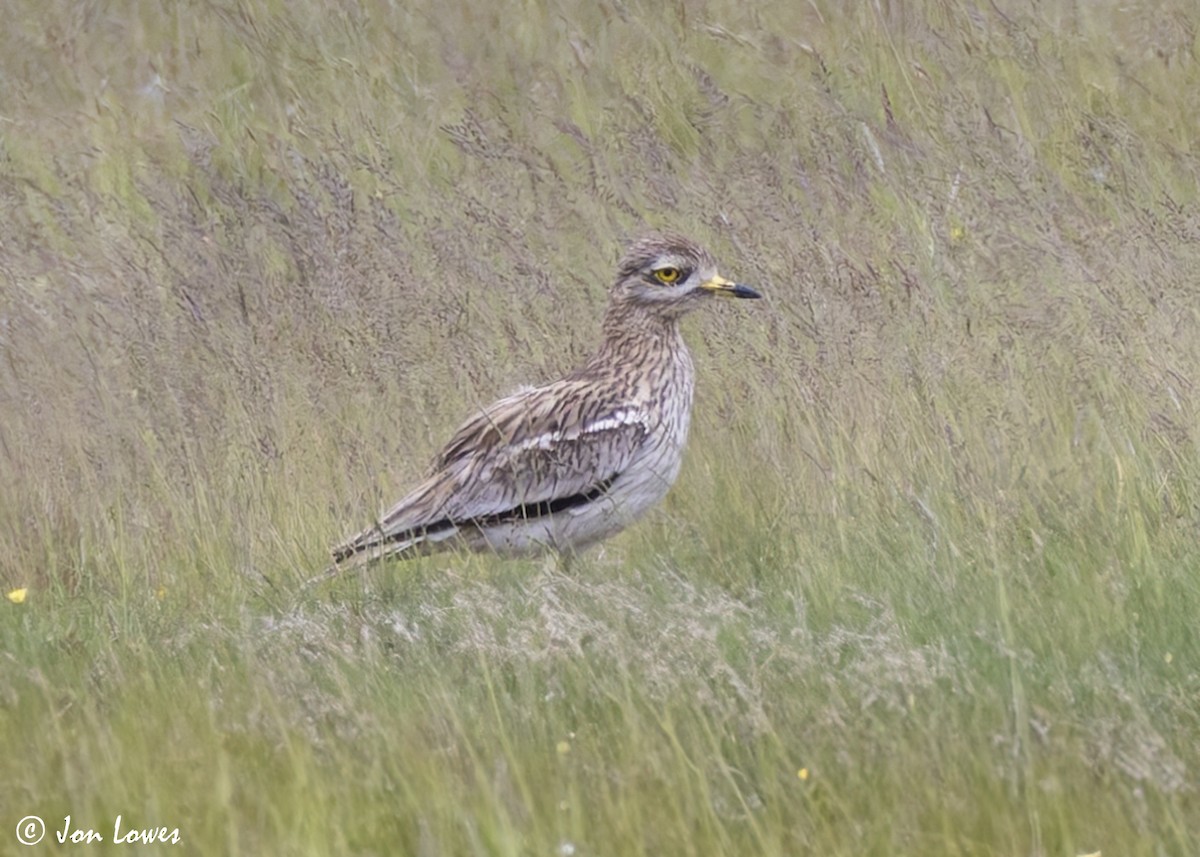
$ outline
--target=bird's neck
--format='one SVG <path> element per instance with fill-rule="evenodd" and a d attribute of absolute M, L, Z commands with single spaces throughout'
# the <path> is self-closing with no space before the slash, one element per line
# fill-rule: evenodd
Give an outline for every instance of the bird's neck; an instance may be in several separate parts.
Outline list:
<path fill-rule="evenodd" d="M 669 362 L 686 361 L 690 364 L 689 356 L 679 328 L 679 318 L 651 314 L 640 308 L 617 303 L 608 308 L 602 326 L 603 340 L 593 362 L 612 363 L 627 366 L 631 364 L 643 365 L 659 361 Z"/>

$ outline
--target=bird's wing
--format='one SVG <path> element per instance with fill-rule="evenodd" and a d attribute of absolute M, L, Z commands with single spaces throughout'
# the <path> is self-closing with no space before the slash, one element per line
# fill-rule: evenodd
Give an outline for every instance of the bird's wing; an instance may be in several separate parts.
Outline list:
<path fill-rule="evenodd" d="M 629 465 L 652 426 L 644 407 L 598 391 L 593 383 L 566 379 L 544 387 L 527 389 L 494 403 L 463 424 L 437 457 L 426 480 L 385 514 L 379 523 L 335 550 L 339 562 L 356 554 L 470 524 L 483 525 L 550 514 L 587 502 L 602 494 Z"/>

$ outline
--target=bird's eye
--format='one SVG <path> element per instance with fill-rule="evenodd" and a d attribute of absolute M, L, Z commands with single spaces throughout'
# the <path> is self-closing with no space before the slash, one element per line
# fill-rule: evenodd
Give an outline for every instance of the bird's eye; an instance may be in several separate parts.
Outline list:
<path fill-rule="evenodd" d="M 681 272 L 679 268 L 669 266 L 653 270 L 654 275 L 658 281 L 664 284 L 674 284 L 681 278 Z"/>

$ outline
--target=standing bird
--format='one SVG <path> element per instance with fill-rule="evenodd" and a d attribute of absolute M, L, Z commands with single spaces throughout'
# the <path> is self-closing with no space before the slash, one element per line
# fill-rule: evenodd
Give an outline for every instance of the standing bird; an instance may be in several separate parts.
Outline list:
<path fill-rule="evenodd" d="M 516 556 L 552 550 L 567 554 L 618 532 L 662 499 L 678 475 L 689 428 L 695 369 L 679 328 L 680 317 L 713 297 L 760 298 L 759 292 L 721 277 L 710 253 L 689 240 L 673 234 L 653 234 L 632 243 L 620 264 L 602 327 L 603 340 L 591 360 L 559 381 L 521 390 L 490 405 L 464 423 L 435 460 L 425 480 L 373 525 L 333 550 L 335 564 L 322 578 L 346 568 L 389 557 L 407 557 L 458 547 Z"/>

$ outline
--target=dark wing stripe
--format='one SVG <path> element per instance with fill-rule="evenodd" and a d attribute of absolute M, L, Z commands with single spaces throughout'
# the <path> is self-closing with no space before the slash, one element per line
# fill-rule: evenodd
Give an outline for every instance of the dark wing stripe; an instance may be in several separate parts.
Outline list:
<path fill-rule="evenodd" d="M 480 528 L 523 520 L 528 521 L 565 511 L 591 502 L 602 496 L 611 486 L 619 474 L 614 474 L 587 491 L 566 497 L 543 501 L 530 505 L 521 505 L 506 511 L 490 515 L 469 519 L 463 522 Z M 435 527 L 444 522 L 438 522 Z"/>
<path fill-rule="evenodd" d="M 457 521 L 447 518 L 442 519 L 425 526 L 404 531 L 386 537 L 345 545 L 334 553 L 335 562 L 339 563 L 358 553 L 388 544 L 434 534 L 457 527 L 472 526 L 479 529 L 519 521 L 528 521 L 556 514 L 593 502 L 606 493 L 620 474 L 614 474 L 586 491 L 565 497 L 542 501 L 532 504 L 523 504 L 498 513 Z"/>

